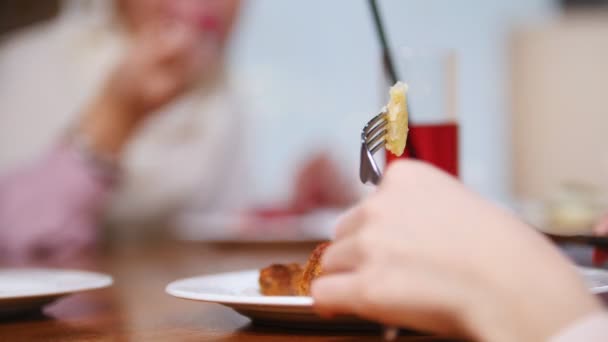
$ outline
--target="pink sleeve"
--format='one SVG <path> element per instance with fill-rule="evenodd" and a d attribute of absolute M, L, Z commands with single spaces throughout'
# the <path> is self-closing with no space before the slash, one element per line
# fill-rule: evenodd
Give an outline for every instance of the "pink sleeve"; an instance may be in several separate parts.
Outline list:
<path fill-rule="evenodd" d="M 105 199 L 111 188 L 112 181 L 91 163 L 86 161 L 70 146 L 60 146 L 34 163 L 0 177 L 0 260 L 20 262 L 33 257 L 44 257 L 70 254 L 95 243 L 97 235 L 97 220 Z"/>
<path fill-rule="evenodd" d="M 589 342 L 603 342 L 608 341 L 608 313 L 600 313 L 588 316 L 576 322 L 562 331 L 556 336 L 552 338 L 549 342 L 578 342 L 582 341 Z"/>

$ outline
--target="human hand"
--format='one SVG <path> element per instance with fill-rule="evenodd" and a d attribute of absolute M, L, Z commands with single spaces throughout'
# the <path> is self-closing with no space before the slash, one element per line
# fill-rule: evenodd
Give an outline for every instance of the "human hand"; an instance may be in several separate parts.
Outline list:
<path fill-rule="evenodd" d="M 357 197 L 354 187 L 341 172 L 333 160 L 324 154 L 319 154 L 306 161 L 296 176 L 293 197 L 291 201 L 290 209 L 296 212 L 306 212 L 320 208 L 330 208 L 347 207 L 353 204 Z"/>
<path fill-rule="evenodd" d="M 323 258 L 324 275 L 313 284 L 312 292 L 318 312 L 323 315 L 353 314 L 391 326 L 408 327 L 436 333 L 489 341 L 544 341 L 576 319 L 602 309 L 596 300 L 590 295 L 574 269 L 564 257 L 538 234 L 506 212 L 487 202 L 454 179 L 428 165 L 416 162 L 397 162 L 388 169 L 378 191 L 347 214 L 338 226 L 335 241 Z"/>
<path fill-rule="evenodd" d="M 182 23 L 176 23 L 169 26 L 144 32 L 137 36 L 133 45 L 108 79 L 101 92 L 86 112 L 80 128 L 82 132 L 90 136 L 95 148 L 108 153 L 118 153 L 122 147 L 142 120 L 150 114 L 172 101 L 189 89 L 200 76 L 216 66 L 219 52 L 212 37 L 202 41 L 196 29 Z"/>

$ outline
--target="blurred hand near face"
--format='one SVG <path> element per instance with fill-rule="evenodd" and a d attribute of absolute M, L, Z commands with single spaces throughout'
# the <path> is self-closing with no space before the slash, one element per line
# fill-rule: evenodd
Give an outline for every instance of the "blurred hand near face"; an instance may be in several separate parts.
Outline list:
<path fill-rule="evenodd" d="M 600 310 L 600 306 L 587 290 L 574 269 L 564 257 L 537 233 L 507 213 L 485 201 L 454 179 L 432 167 L 418 162 L 398 162 L 389 168 L 378 191 L 347 214 L 338 226 L 336 240 L 323 257 L 324 275 L 313 284 L 312 292 L 318 312 L 328 316 L 345 313 L 354 314 L 392 326 L 403 326 L 436 333 L 492 341 L 544 341 L 578 318 Z"/>
<path fill-rule="evenodd" d="M 118 153 L 139 123 L 149 115 L 185 92 L 198 78 L 205 68 L 212 68 L 218 53 L 212 45 L 203 47 L 197 39 L 198 35 L 195 30 L 185 25 L 176 23 L 148 30 L 137 35 L 132 47 L 110 76 L 100 94 L 87 111 L 81 129 L 91 136 L 95 147 L 106 153 Z"/>
<path fill-rule="evenodd" d="M 140 115 L 152 112 L 167 104 L 188 89 L 200 76 L 202 72 L 208 72 L 216 66 L 219 52 L 216 46 L 210 41 L 198 41 L 198 35 L 195 29 L 183 24 L 175 22 L 166 26 L 147 31 L 142 33 L 110 78 L 104 95 L 118 101 L 135 115 Z"/>
<path fill-rule="evenodd" d="M 221 62 L 222 50 L 237 14 L 240 2 L 236 0 L 117 0 L 118 7 L 133 37 L 132 46 L 110 76 L 102 90 L 85 114 L 81 128 L 82 132 L 91 138 L 93 147 L 101 152 L 109 154 L 118 154 L 133 132 L 146 117 L 186 92 L 197 81 L 215 72 Z"/>

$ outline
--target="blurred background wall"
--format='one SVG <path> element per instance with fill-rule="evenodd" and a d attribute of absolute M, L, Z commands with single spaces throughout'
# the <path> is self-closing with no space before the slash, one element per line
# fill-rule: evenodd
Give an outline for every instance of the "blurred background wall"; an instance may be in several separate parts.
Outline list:
<path fill-rule="evenodd" d="M 573 113 L 586 108 L 550 100 L 571 98 L 574 94 L 597 104 L 588 114 L 597 119 L 604 114 L 602 92 L 592 93 L 559 84 L 561 74 L 578 75 L 576 70 L 586 62 L 602 65 L 606 55 L 604 50 L 591 59 L 576 60 L 574 55 L 563 52 L 605 44 L 605 35 L 600 28 L 581 45 L 574 45 L 578 36 L 568 35 L 563 41 L 551 38 L 565 35 L 557 26 L 566 25 L 557 17 L 561 5 L 572 9 L 606 3 L 598 0 L 459 0 L 384 0 L 379 2 L 386 21 L 390 43 L 394 46 L 453 48 L 459 53 L 458 110 L 461 126 L 461 167 L 463 180 L 485 195 L 500 200 L 507 199 L 514 193 L 539 197 L 569 175 L 598 179 L 605 173 L 604 169 L 591 171 L 588 161 L 597 164 L 597 158 L 576 159 L 574 165 L 581 165 L 580 171 L 569 171 L 562 175 L 551 168 L 571 170 L 555 160 L 559 153 L 541 158 L 573 120 Z M 384 85 L 381 80 L 378 49 L 366 2 L 362 0 L 248 0 L 245 6 L 230 58 L 233 76 L 249 99 L 248 106 L 258 117 L 255 129 L 258 150 L 256 168 L 259 196 L 270 200 L 284 195 L 288 182 L 286 169 L 293 169 L 295 158 L 316 148 L 331 149 L 355 175 L 358 153 L 357 132 L 368 118 L 378 110 L 383 101 Z M 52 17 L 58 7 L 58 1 L 0 0 L 0 32 L 5 33 L 40 19 Z M 585 145 L 593 144 L 601 151 L 603 134 L 597 137 L 604 121 L 599 125 L 589 121 L 588 128 L 596 127 L 593 136 L 577 131 Z M 563 116 L 564 127 L 555 124 L 553 132 L 543 125 L 557 120 L 556 112 Z M 572 23 L 572 30 L 585 37 L 590 27 L 578 29 Z M 584 73 L 590 77 L 598 74 L 589 64 Z M 565 154 L 575 157 L 580 149 L 575 146 Z M 555 87 L 545 90 L 546 76 Z M 592 56 L 583 49 L 579 57 Z M 603 25 L 601 17 L 595 23 L 598 28 Z M 547 178 L 547 171 L 556 176 Z"/>
<path fill-rule="evenodd" d="M 375 37 L 366 1 L 339 0 L 329 1 L 319 0 L 297 1 L 271 0 L 248 1 L 243 15 L 240 33 L 235 41 L 232 64 L 249 89 L 255 92 L 255 110 L 269 119 L 260 122 L 273 128 L 260 138 L 268 148 L 262 157 L 266 162 L 258 164 L 259 173 L 278 174 L 277 168 L 285 167 L 271 160 L 292 160 L 304 145 L 337 144 L 344 152 L 345 164 L 355 166 L 358 155 L 357 133 L 363 123 L 377 111 L 384 100 L 379 65 L 379 47 Z M 489 1 L 485 0 L 385 0 L 379 2 L 386 21 L 390 44 L 395 47 L 453 48 L 459 53 L 458 109 L 461 125 L 461 167 L 463 179 L 485 195 L 500 200 L 509 197 L 511 185 L 510 146 L 508 99 L 508 45 L 511 29 L 525 22 L 542 20 L 553 15 L 558 7 L 554 0 Z M 285 131 L 289 132 L 289 144 L 284 137 Z M 270 183 L 277 179 L 265 178 Z"/>
<path fill-rule="evenodd" d="M 583 185 L 602 194 L 608 193 L 608 105 L 606 93 L 606 81 L 608 77 L 608 1 L 576 1 L 566 0 L 567 14 L 545 24 L 535 23 L 518 28 L 514 33 L 512 43 L 512 100 L 513 124 L 512 139 L 514 143 L 513 162 L 514 191 L 521 197 L 547 199 L 555 196 L 565 184 Z"/>

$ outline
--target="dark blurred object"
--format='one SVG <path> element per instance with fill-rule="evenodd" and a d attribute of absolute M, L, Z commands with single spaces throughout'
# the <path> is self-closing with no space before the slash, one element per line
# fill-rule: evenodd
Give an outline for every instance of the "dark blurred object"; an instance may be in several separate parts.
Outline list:
<path fill-rule="evenodd" d="M 389 49 L 385 33 L 376 2 L 375 0 L 370 0 L 369 3 L 373 16 L 376 30 L 379 40 L 381 44 L 383 55 L 383 61 L 387 76 L 388 76 L 392 86 L 398 81 L 394 65 Z"/>
<path fill-rule="evenodd" d="M 376 0 L 369 0 L 369 4 L 373 17 L 377 35 L 381 45 L 383 55 L 383 64 L 387 75 L 392 85 L 397 84 L 398 78 L 395 69 L 395 65 L 391 56 L 383 24 L 378 8 Z M 410 137 L 410 141 L 406 145 L 406 150 L 411 158 L 417 158 L 418 154 Z M 410 125 L 413 124 L 410 117 Z M 411 131 L 409 136 L 411 137 Z"/>
<path fill-rule="evenodd" d="M 38 0 L 0 0 L 0 35 L 4 34 L 12 30 L 44 20 L 51 18 L 57 14 L 59 9 L 59 0 L 46 0 L 42 1 Z"/>
<path fill-rule="evenodd" d="M 562 7 L 569 9 L 588 8 L 607 7 L 608 9 L 608 0 L 561 0 Z"/>

